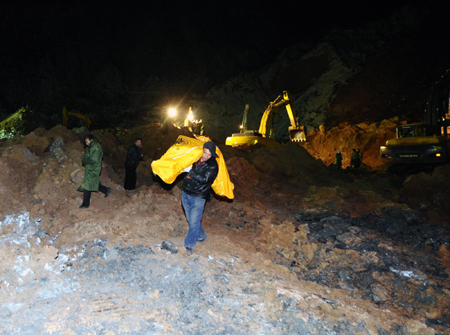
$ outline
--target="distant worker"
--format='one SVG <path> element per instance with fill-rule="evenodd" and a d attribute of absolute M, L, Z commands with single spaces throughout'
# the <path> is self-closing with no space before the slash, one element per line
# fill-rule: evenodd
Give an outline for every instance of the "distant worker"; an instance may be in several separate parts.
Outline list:
<path fill-rule="evenodd" d="M 140 162 L 143 158 L 143 154 L 141 153 L 142 143 L 142 138 L 137 138 L 134 143 L 134 144 L 129 147 L 124 165 L 125 165 L 126 172 L 125 176 L 124 189 L 130 191 L 136 188 L 137 175 L 136 170 Z"/>
<path fill-rule="evenodd" d="M 200 133 L 200 127 L 198 119 L 197 121 L 196 119 L 194 127 L 193 132 L 195 135 L 199 135 Z"/>
<path fill-rule="evenodd" d="M 186 248 L 186 254 L 191 255 L 195 247 L 197 242 L 203 242 L 207 237 L 202 226 L 201 222 L 206 200 L 210 195 L 211 186 L 218 174 L 218 164 L 216 160 L 218 156 L 216 152 L 216 145 L 210 141 L 203 144 L 203 154 L 199 161 L 193 164 L 184 180 L 182 188 L 182 204 L 185 211 L 186 217 L 189 224 L 189 229 L 184 243 Z"/>
<path fill-rule="evenodd" d="M 106 199 L 110 194 L 111 190 L 112 189 L 101 184 L 100 179 L 102 164 L 103 153 L 100 145 L 92 134 L 85 135 L 85 152 L 82 158 L 82 163 L 85 167 L 85 175 L 82 184 L 78 187 L 78 191 L 84 192 L 83 203 L 79 208 L 89 208 L 90 204 L 91 192 L 100 192 L 104 193 Z"/>
<path fill-rule="evenodd" d="M 195 126 L 194 130 L 194 134 L 196 135 L 203 136 L 204 134 L 204 125 L 201 119 L 198 122 L 197 120 Z"/>
<path fill-rule="evenodd" d="M 334 164 L 336 165 L 338 170 L 340 170 L 342 167 L 342 155 L 340 151 L 337 151 L 336 155 L 335 153 L 335 160 Z"/>
<path fill-rule="evenodd" d="M 357 164 L 358 154 L 356 149 L 352 149 L 351 162 L 351 167 L 356 168 Z"/>
<path fill-rule="evenodd" d="M 362 161 L 363 157 L 363 153 L 359 150 L 361 149 L 357 149 L 357 154 L 356 167 L 359 168 L 360 168 Z"/>

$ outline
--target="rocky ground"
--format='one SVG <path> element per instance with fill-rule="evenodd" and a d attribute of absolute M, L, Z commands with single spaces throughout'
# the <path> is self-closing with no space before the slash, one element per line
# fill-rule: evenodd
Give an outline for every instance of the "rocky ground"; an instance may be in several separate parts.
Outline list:
<path fill-rule="evenodd" d="M 181 132 L 175 131 L 165 135 L 154 125 L 122 133 L 113 130 L 96 132 L 105 154 L 101 181 L 114 190 L 106 200 L 102 194 L 93 194 L 90 209 L 79 209 L 83 195 L 75 190 L 83 178 L 84 169 L 81 165 L 82 135 L 59 126 L 49 130 L 39 129 L 23 138 L 19 136 L 1 143 L 0 174 L 0 330 L 2 334 L 450 334 L 450 228 L 446 203 L 450 167 L 444 166 L 412 176 L 390 176 L 383 170 L 337 170 L 315 158 L 304 148 L 296 144 L 247 152 L 220 145 L 235 189 L 235 200 L 213 198 L 206 206 L 203 222 L 208 239 L 196 247 L 192 256 L 186 256 L 183 243 L 188 227 L 181 204 L 180 180 L 172 185 L 162 185 L 151 173 L 150 162 L 160 157 Z M 130 194 L 123 190 L 123 163 L 127 147 L 137 135 L 143 138 L 145 158 L 138 170 L 138 189 Z M 368 153 L 367 160 L 376 159 Z"/>

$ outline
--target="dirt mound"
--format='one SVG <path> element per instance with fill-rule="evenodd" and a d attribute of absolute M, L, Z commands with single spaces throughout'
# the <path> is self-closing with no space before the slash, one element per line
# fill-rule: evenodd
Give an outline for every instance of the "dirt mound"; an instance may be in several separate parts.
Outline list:
<path fill-rule="evenodd" d="M 399 193 L 387 179 L 367 173 L 357 177 L 330 168 L 314 158 L 302 147 L 293 143 L 273 149 L 264 148 L 249 152 L 237 152 L 231 148 L 223 151 L 237 197 L 232 202 L 214 197 L 206 205 L 203 221 L 208 238 L 196 247 L 192 256 L 186 256 L 183 242 L 188 228 L 181 204 L 181 184 L 161 185 L 152 176 L 150 165 L 180 133 L 163 134 L 156 126 L 150 125 L 127 131 L 122 138 L 112 130 L 95 132 L 105 151 L 101 181 L 113 189 L 109 198 L 94 192 L 89 209 L 79 209 L 83 195 L 76 190 L 84 175 L 81 159 L 83 153 L 82 136 L 61 128 L 36 131 L 28 136 L 3 142 L 1 147 L 0 206 L 4 215 L 0 222 L 0 326 L 3 333 L 100 333 L 115 329 L 121 333 L 145 334 L 162 333 L 194 333 L 199 329 L 206 333 L 261 334 L 301 333 L 430 334 L 449 332 L 449 230 L 428 225 L 426 216 L 397 201 Z M 144 160 L 138 169 L 138 189 L 130 193 L 123 190 L 123 163 L 128 146 L 137 136 L 143 139 Z M 446 178 L 446 169 L 437 169 L 432 178 Z"/>
<path fill-rule="evenodd" d="M 410 176 L 405 182 L 401 190 L 401 197 L 407 204 L 413 208 L 416 208 L 427 215 L 432 223 L 438 225 L 450 225 L 450 210 L 447 204 L 447 200 L 450 194 L 450 182 L 449 177 L 450 169 L 450 165 L 446 164 L 435 168 L 432 173 L 427 173 L 423 172 L 419 174 Z"/>
<path fill-rule="evenodd" d="M 310 130 L 307 136 L 307 141 L 302 144 L 314 158 L 320 159 L 327 165 L 333 164 L 335 155 L 337 151 L 341 151 L 343 157 L 342 166 L 344 168 L 351 166 L 350 162 L 353 149 L 360 149 L 363 154 L 363 164 L 373 169 L 382 165 L 380 158 L 380 146 L 385 145 L 387 140 L 396 137 L 395 129 L 399 122 L 398 118 L 394 118 L 389 120 L 385 120 L 379 123 L 372 123 L 366 122 L 354 125 L 343 123 L 338 126 L 327 130 L 323 127 L 320 129 L 314 129 Z"/>

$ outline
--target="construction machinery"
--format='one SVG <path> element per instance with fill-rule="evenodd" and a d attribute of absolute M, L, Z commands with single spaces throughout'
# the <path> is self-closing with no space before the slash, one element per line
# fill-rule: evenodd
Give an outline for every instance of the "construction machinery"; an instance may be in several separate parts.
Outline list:
<path fill-rule="evenodd" d="M 447 70 L 446 74 L 432 87 L 427 103 L 424 123 L 417 123 L 398 126 L 396 130 L 396 138 L 387 141 L 385 146 L 380 147 L 381 160 L 385 163 L 396 164 L 426 164 L 443 163 L 449 161 L 450 147 L 450 143 L 448 127 L 449 114 L 450 72 Z"/>
<path fill-rule="evenodd" d="M 284 91 L 282 95 L 278 96 L 266 109 L 262 117 L 258 131 L 252 130 L 247 130 L 247 122 L 248 104 L 246 106 L 240 133 L 234 133 L 231 137 L 227 137 L 226 141 L 226 145 L 237 147 L 250 147 L 259 144 L 266 147 L 277 147 L 279 144 L 274 137 L 273 128 L 273 118 L 279 111 L 285 107 L 287 111 L 291 124 L 292 125 L 288 128 L 291 141 L 298 142 L 303 141 L 306 139 L 303 126 L 299 126 L 295 113 L 294 107 L 291 103 L 292 100 L 289 91 Z"/>
<path fill-rule="evenodd" d="M 247 132 L 247 119 L 249 107 L 249 104 L 246 104 L 245 107 L 242 123 L 240 127 L 240 133 L 244 133 Z"/>
<path fill-rule="evenodd" d="M 63 116 L 63 124 L 67 129 L 68 123 L 68 116 L 74 116 L 85 121 L 86 128 L 88 128 L 89 129 L 92 122 L 89 117 L 80 113 L 72 111 L 68 112 L 66 108 L 67 107 L 63 107 L 63 112 L 62 110 Z"/>

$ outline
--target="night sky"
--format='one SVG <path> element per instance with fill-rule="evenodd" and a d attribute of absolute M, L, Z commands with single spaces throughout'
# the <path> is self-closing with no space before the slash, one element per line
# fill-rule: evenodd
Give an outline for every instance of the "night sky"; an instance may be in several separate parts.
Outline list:
<path fill-rule="evenodd" d="M 242 72 L 256 70 L 271 62 L 286 46 L 301 42 L 316 44 L 332 29 L 357 29 L 369 21 L 386 18 L 396 10 L 412 1 L 399 1 L 388 3 L 371 1 L 330 3 L 322 1 L 301 2 L 233 1 L 163 1 L 141 7 L 129 2 L 113 4 L 102 1 L 84 2 L 47 1 L 25 6 L 18 4 L 6 5 L 0 12 L 0 42 L 2 49 L 0 56 L 0 108 L 3 113 L 11 112 L 29 103 L 33 108 L 55 112 L 65 105 L 86 110 L 107 106 L 113 110 L 146 105 L 157 93 L 142 96 L 141 91 L 154 92 L 157 88 L 169 94 L 205 93 L 210 87 Z"/>

